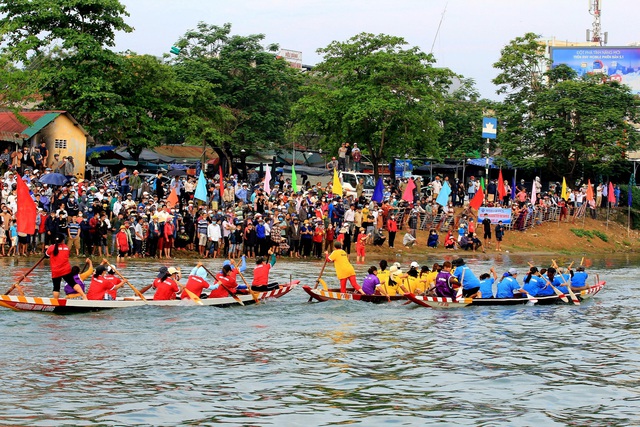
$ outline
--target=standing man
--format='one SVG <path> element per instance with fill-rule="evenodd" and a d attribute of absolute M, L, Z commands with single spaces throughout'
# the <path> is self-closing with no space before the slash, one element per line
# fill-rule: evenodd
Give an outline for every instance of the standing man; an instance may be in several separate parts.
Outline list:
<path fill-rule="evenodd" d="M 132 196 L 133 200 L 137 200 L 140 195 L 139 191 L 142 184 L 142 180 L 139 176 L 139 172 L 136 170 L 134 170 L 133 174 L 134 175 L 130 177 L 129 182 L 130 189 Z"/>
<path fill-rule="evenodd" d="M 362 158 L 361 150 L 358 148 L 357 143 L 353 143 L 353 147 L 351 150 L 351 157 L 353 161 L 353 164 L 355 172 L 359 172 L 361 169 L 360 163 Z"/>
<path fill-rule="evenodd" d="M 338 168 L 341 172 L 346 170 L 346 157 L 348 149 L 347 148 L 346 143 L 342 143 L 340 148 L 338 150 Z"/>
<path fill-rule="evenodd" d="M 485 213 L 482 223 L 484 234 L 484 245 L 486 248 L 488 244 L 491 244 L 491 239 L 492 235 L 491 228 L 491 221 L 488 216 L 489 215 Z"/>

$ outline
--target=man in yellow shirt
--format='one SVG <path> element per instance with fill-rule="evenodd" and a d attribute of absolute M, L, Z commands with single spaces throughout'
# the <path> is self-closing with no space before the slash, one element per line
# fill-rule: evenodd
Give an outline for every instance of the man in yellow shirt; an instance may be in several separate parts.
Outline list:
<path fill-rule="evenodd" d="M 360 293 L 365 294 L 356 281 L 356 274 L 354 268 L 350 262 L 347 253 L 342 248 L 342 243 L 335 240 L 334 245 L 335 250 L 329 255 L 327 251 L 325 254 L 327 261 L 333 262 L 336 270 L 337 277 L 340 281 L 341 292 L 346 293 L 346 284 L 348 280 L 354 289 Z"/>

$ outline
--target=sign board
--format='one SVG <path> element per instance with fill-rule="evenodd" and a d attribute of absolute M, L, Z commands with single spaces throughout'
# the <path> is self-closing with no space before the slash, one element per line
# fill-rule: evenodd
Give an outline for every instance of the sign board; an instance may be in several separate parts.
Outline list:
<path fill-rule="evenodd" d="M 281 49 L 279 53 L 278 57 L 283 59 L 287 61 L 292 68 L 302 69 L 302 51 L 296 51 L 285 49 Z"/>
<path fill-rule="evenodd" d="M 499 220 L 505 225 L 511 224 L 511 218 L 512 210 L 510 209 L 486 207 L 480 207 L 478 215 L 478 221 L 479 225 L 484 218 L 486 213 L 492 224 L 497 224 Z"/>
<path fill-rule="evenodd" d="M 412 160 L 408 160 L 396 159 L 395 162 L 395 178 L 407 178 L 412 175 L 413 167 Z"/>
<path fill-rule="evenodd" d="M 492 139 L 496 139 L 497 133 L 497 119 L 493 118 L 487 118 L 483 118 L 482 131 L 482 138 Z"/>
<path fill-rule="evenodd" d="M 640 94 L 640 54 L 640 47 L 552 47 L 551 52 L 552 64 L 554 68 L 562 64 L 566 65 L 577 72 L 578 76 L 583 76 L 587 74 L 601 75 L 611 81 L 616 81 L 630 87 L 633 94 L 638 95 Z"/>

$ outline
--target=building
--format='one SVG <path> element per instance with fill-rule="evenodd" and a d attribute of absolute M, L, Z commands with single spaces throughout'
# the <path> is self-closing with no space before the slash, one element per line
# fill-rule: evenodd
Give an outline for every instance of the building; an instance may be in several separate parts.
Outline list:
<path fill-rule="evenodd" d="M 19 113 L 19 118 L 12 112 L 0 112 L 0 150 L 8 148 L 12 151 L 25 146 L 31 148 L 38 147 L 44 140 L 49 153 L 49 158 L 45 160 L 44 165 L 50 165 L 54 158 L 54 154 L 59 154 L 60 160 L 64 157 L 72 157 L 75 165 L 74 175 L 79 178 L 84 178 L 85 170 L 87 142 L 93 142 L 91 137 L 67 111 L 27 111 Z"/>

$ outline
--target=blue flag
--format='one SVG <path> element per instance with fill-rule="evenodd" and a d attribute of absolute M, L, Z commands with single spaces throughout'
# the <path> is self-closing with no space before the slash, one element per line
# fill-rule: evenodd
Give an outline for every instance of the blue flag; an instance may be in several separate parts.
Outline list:
<path fill-rule="evenodd" d="M 451 189 L 447 181 L 444 181 L 442 188 L 435 202 L 442 206 L 446 206 L 448 204 L 448 200 L 451 193 Z"/>
<path fill-rule="evenodd" d="M 516 196 L 516 181 L 515 174 L 513 178 L 512 177 L 511 195 L 511 200 L 515 200 Z"/>
<path fill-rule="evenodd" d="M 378 203 L 382 203 L 384 195 L 384 186 L 383 181 L 381 177 L 379 177 L 372 198 L 372 200 Z"/>
<path fill-rule="evenodd" d="M 205 203 L 208 201 L 206 185 L 206 180 L 202 171 L 201 169 L 197 184 L 194 197 L 197 199 L 204 201 Z M 221 191 L 223 190 L 222 188 Z"/>
<path fill-rule="evenodd" d="M 635 186 L 635 174 L 632 174 L 630 178 L 629 184 L 628 187 L 628 206 L 631 207 L 632 205 L 632 187 Z"/>

